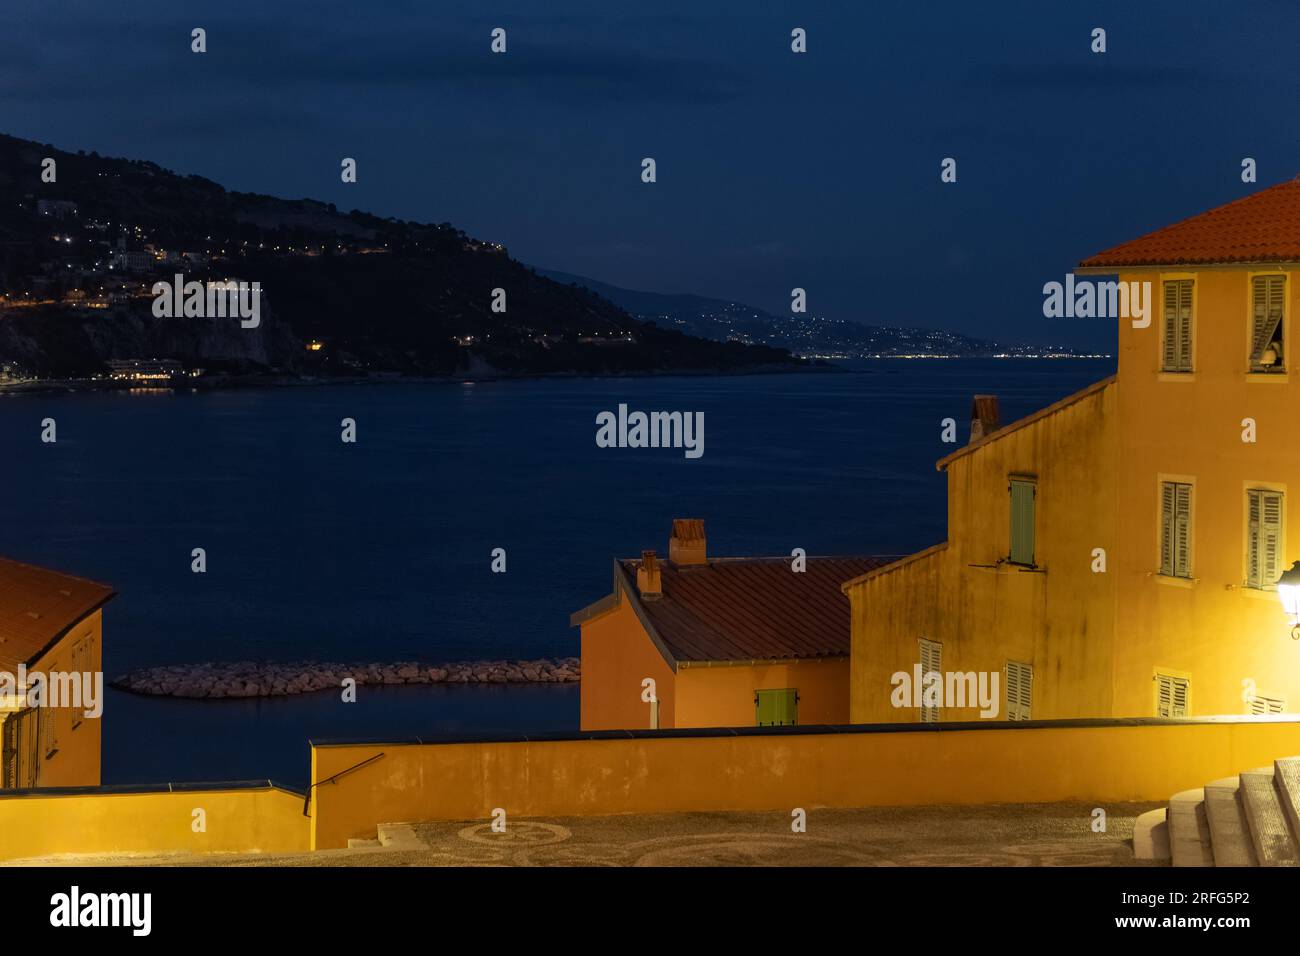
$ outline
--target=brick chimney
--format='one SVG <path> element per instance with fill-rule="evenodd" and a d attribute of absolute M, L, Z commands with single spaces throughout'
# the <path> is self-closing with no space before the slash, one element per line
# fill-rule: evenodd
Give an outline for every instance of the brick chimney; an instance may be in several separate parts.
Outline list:
<path fill-rule="evenodd" d="M 970 442 L 975 442 L 997 430 L 1000 426 L 999 404 L 997 395 L 974 395 L 971 417 Z"/>
<path fill-rule="evenodd" d="M 647 550 L 642 552 L 641 563 L 637 572 L 637 586 L 642 599 L 657 599 L 662 596 L 661 572 L 655 550 Z"/>
<path fill-rule="evenodd" d="M 669 544 L 669 560 L 678 565 L 703 565 L 707 563 L 706 539 L 703 519 L 673 519 L 672 534 Z"/>

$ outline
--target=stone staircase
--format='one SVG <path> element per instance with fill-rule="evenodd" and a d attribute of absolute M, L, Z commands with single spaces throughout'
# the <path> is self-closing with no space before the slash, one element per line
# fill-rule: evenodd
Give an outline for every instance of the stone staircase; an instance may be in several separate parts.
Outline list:
<path fill-rule="evenodd" d="M 384 848 L 402 850 L 426 849 L 427 845 L 416 835 L 411 824 L 378 824 L 377 829 L 377 838 L 373 840 L 353 838 L 348 840 L 348 849 L 375 849 Z"/>
<path fill-rule="evenodd" d="M 1300 866 L 1300 756 L 1275 760 L 1274 766 L 1243 771 L 1238 777 L 1223 778 L 1171 796 L 1167 808 L 1150 811 L 1137 818 L 1134 831 L 1134 850 L 1137 860 L 1170 861 L 1173 866 L 1207 866 L 1230 867 L 1253 866 Z"/>

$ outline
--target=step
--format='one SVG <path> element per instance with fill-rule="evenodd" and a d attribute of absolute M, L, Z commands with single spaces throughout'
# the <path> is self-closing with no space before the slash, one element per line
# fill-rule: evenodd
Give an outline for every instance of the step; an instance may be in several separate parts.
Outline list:
<path fill-rule="evenodd" d="M 1279 795 L 1283 810 L 1291 827 L 1293 837 L 1300 841 L 1300 757 L 1290 757 L 1276 760 L 1274 766 L 1275 775 L 1274 779 Z"/>
<path fill-rule="evenodd" d="M 1171 857 L 1166 808 L 1158 808 L 1141 814 L 1135 821 L 1133 839 L 1134 855 L 1137 860 L 1168 861 Z"/>
<path fill-rule="evenodd" d="M 377 831 L 379 844 L 385 847 L 395 849 L 419 849 L 426 848 L 426 844 L 418 838 L 410 824 L 378 824 Z"/>
<path fill-rule="evenodd" d="M 1167 818 L 1173 867 L 1214 866 L 1214 859 L 1211 849 L 1211 835 L 1205 807 L 1205 796 L 1203 787 L 1179 792 L 1170 798 Z"/>
<path fill-rule="evenodd" d="M 1239 777 L 1226 777 L 1207 784 L 1204 789 L 1206 812 L 1211 834 L 1211 847 L 1215 867 L 1253 867 L 1258 865 L 1246 817 L 1238 794 L 1240 783 Z"/>
<path fill-rule="evenodd" d="M 1270 767 L 1243 772 L 1240 776 L 1240 794 L 1251 834 L 1253 846 L 1261 866 L 1295 866 L 1300 864 L 1300 856 L 1274 782 L 1274 769 Z"/>
<path fill-rule="evenodd" d="M 366 839 L 350 838 L 347 844 L 349 849 L 363 849 L 378 848 L 382 846 L 378 839 Z"/>

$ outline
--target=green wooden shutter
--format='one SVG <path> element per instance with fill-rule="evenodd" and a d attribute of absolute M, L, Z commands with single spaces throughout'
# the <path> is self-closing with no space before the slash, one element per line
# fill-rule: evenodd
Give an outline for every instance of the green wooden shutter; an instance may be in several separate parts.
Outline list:
<path fill-rule="evenodd" d="M 918 696 L 923 695 L 927 682 L 924 676 L 930 673 L 937 673 L 942 679 L 942 644 L 922 638 L 919 642 L 920 648 L 920 658 L 922 677 L 922 685 L 917 690 Z M 920 721 L 925 722 L 937 722 L 940 717 L 940 708 L 936 706 L 927 706 L 923 704 L 920 709 Z"/>
<path fill-rule="evenodd" d="M 1157 675 L 1158 689 L 1157 716 L 1169 718 L 1188 717 L 1189 681 L 1185 678 L 1181 678 L 1163 674 Z"/>
<path fill-rule="evenodd" d="M 1010 562 L 1033 566 L 1035 557 L 1035 510 L 1036 484 L 1033 480 L 1019 479 L 1010 479 L 1011 512 L 1010 551 Z"/>
<path fill-rule="evenodd" d="M 1192 371 L 1191 345 L 1192 341 L 1192 280 L 1173 280 L 1164 283 L 1164 335 L 1162 355 L 1162 368 L 1167 371 Z"/>
<path fill-rule="evenodd" d="M 1191 484 L 1164 481 L 1161 492 L 1161 540 L 1160 573 L 1167 576 L 1191 577 Z"/>
<path fill-rule="evenodd" d="M 1247 587 L 1260 588 L 1264 585 L 1261 570 L 1261 491 L 1251 490 L 1248 493 L 1248 517 L 1246 541 L 1247 553 Z"/>
<path fill-rule="evenodd" d="M 1253 489 L 1248 491 L 1247 564 L 1247 585 L 1254 588 L 1273 589 L 1280 574 L 1283 521 L 1283 496 L 1281 492 Z"/>
<path fill-rule="evenodd" d="M 1032 666 L 1023 662 L 1007 661 L 1006 666 L 1006 720 L 1018 721 L 1031 719 L 1031 708 L 1033 673 Z"/>
<path fill-rule="evenodd" d="M 797 704 L 798 700 L 797 689 L 792 688 L 759 690 L 755 692 L 756 714 L 756 726 L 784 726 L 797 724 Z"/>
<path fill-rule="evenodd" d="M 1175 575 L 1181 577 L 1191 577 L 1191 526 L 1190 507 L 1191 488 L 1189 484 L 1178 483 L 1176 487 L 1175 506 Z"/>
<path fill-rule="evenodd" d="M 1166 481 L 1160 487 L 1160 571 L 1162 575 L 1174 575 L 1174 481 Z"/>
<path fill-rule="evenodd" d="M 1285 285 L 1283 276 L 1270 276 L 1255 276 L 1252 281 L 1252 318 L 1253 324 L 1251 366 L 1258 366 L 1261 354 L 1275 338 L 1280 336 L 1279 328 L 1282 322 Z"/>

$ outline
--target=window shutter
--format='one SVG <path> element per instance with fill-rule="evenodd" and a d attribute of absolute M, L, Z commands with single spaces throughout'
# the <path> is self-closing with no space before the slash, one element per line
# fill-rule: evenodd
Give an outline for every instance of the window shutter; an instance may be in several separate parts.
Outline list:
<path fill-rule="evenodd" d="M 1191 568 L 1190 551 L 1191 544 L 1190 509 L 1191 486 L 1187 484 L 1175 484 L 1175 494 L 1174 575 L 1181 577 L 1189 577 Z"/>
<path fill-rule="evenodd" d="M 795 725 L 797 721 L 797 689 L 767 689 L 755 691 L 756 715 L 756 726 L 774 726 Z"/>
<path fill-rule="evenodd" d="M 1285 700 L 1278 698 L 1272 698 L 1261 696 L 1256 696 L 1251 699 L 1250 713 L 1254 715 L 1280 714 L 1286 711 Z"/>
<path fill-rule="evenodd" d="M 918 693 L 923 694 L 926 685 L 925 676 L 930 673 L 936 673 L 942 676 L 942 644 L 921 638 L 920 643 L 921 670 L 923 683 Z M 922 704 L 920 718 L 922 722 L 938 722 L 940 715 L 940 708 Z"/>
<path fill-rule="evenodd" d="M 1022 479 L 1010 479 L 1011 534 L 1010 561 L 1018 564 L 1033 565 L 1035 557 L 1035 516 L 1036 482 Z"/>
<path fill-rule="evenodd" d="M 1170 370 L 1176 369 L 1178 341 L 1177 333 L 1178 301 L 1177 282 L 1165 282 L 1164 287 L 1164 337 L 1162 357 L 1163 369 Z"/>
<path fill-rule="evenodd" d="M 1171 717 L 1188 717 L 1188 681 L 1184 679 L 1172 678 L 1173 689 Z"/>
<path fill-rule="evenodd" d="M 1248 491 L 1247 562 L 1247 585 L 1254 588 L 1273 589 L 1280 574 L 1284 504 L 1282 492 L 1252 489 Z"/>
<path fill-rule="evenodd" d="M 1189 679 L 1163 674 L 1157 674 L 1158 687 L 1157 716 L 1168 718 L 1180 718 L 1188 716 Z"/>
<path fill-rule="evenodd" d="M 1252 279 L 1253 323 L 1252 350 L 1250 358 L 1252 366 L 1257 366 L 1262 353 L 1273 340 L 1282 320 L 1284 291 L 1284 276 L 1257 276 Z"/>
<path fill-rule="evenodd" d="M 1031 710 L 1033 671 L 1031 665 L 1019 662 L 1008 661 L 1006 665 L 1007 684 L 1006 693 L 1006 715 L 1008 720 L 1022 721 L 1031 719 Z"/>
<path fill-rule="evenodd" d="M 1175 488 L 1173 483 L 1166 482 L 1162 484 L 1161 505 L 1161 543 L 1160 574 L 1172 577 L 1174 573 L 1174 534 Z"/>
<path fill-rule="evenodd" d="M 1192 371 L 1191 347 L 1192 341 L 1192 280 L 1172 280 L 1164 283 L 1164 335 L 1162 361 L 1162 368 L 1169 371 Z"/>
<path fill-rule="evenodd" d="M 1262 578 L 1260 588 L 1273 589 L 1280 574 L 1283 510 L 1283 497 L 1281 493 L 1269 491 L 1261 494 L 1261 556 L 1260 561 Z"/>

